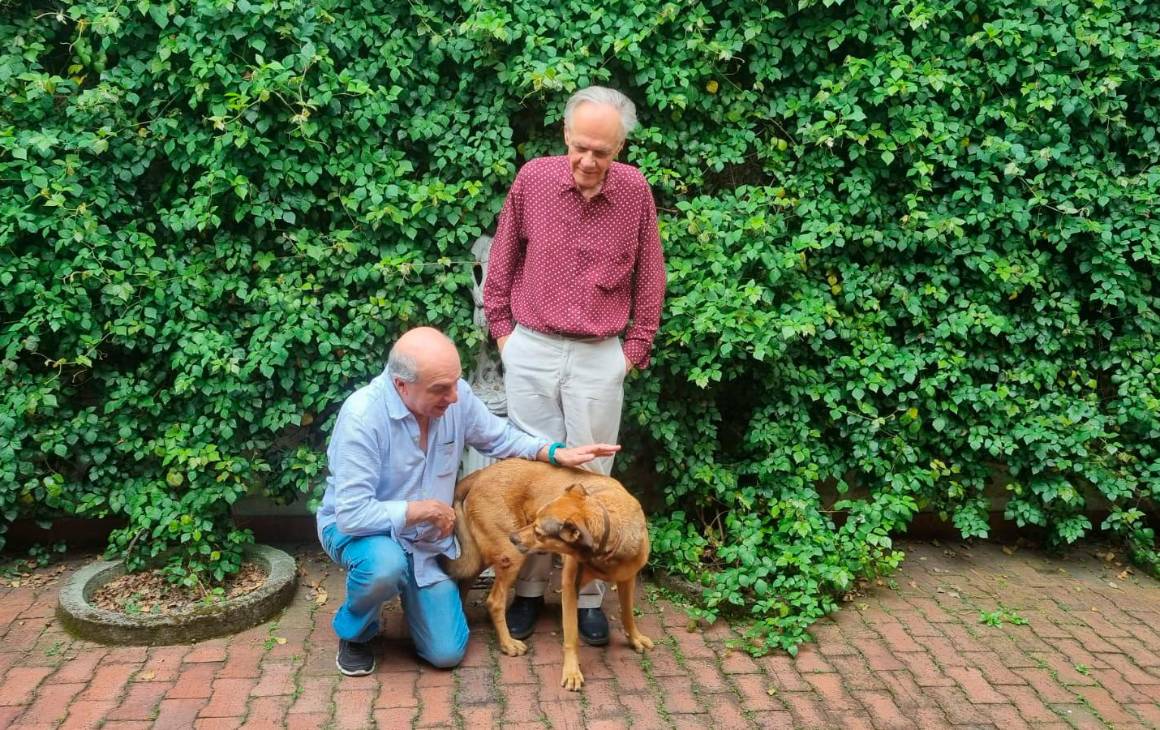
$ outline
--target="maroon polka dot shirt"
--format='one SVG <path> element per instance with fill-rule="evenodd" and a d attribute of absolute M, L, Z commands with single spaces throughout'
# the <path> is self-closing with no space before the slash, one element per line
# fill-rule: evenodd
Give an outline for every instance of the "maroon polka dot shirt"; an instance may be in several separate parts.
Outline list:
<path fill-rule="evenodd" d="M 648 183 L 634 166 L 612 162 L 600 193 L 586 201 L 574 182 L 567 156 L 531 159 L 519 171 L 501 212 L 490 254 L 484 292 L 484 306 L 491 334 L 497 338 L 509 335 L 517 323 L 536 331 L 576 337 L 606 337 L 624 333 L 624 354 L 638 368 L 647 367 L 659 321 L 665 288 L 665 270 L 653 198 Z"/>

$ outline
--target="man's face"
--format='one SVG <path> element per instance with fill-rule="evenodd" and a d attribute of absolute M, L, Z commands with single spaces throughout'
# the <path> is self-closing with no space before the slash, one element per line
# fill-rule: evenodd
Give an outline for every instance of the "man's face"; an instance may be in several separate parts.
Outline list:
<path fill-rule="evenodd" d="M 440 418 L 458 398 L 457 389 L 457 382 L 461 375 L 460 365 L 457 358 L 453 361 L 430 363 L 422 369 L 415 383 L 407 383 L 395 377 L 395 384 L 400 396 L 409 410 L 417 417 L 426 418 Z"/>
<path fill-rule="evenodd" d="M 595 194 L 601 188 L 608 168 L 620 150 L 623 142 L 620 115 L 614 108 L 606 104 L 584 103 L 574 109 L 571 124 L 565 126 L 564 135 L 574 182 L 582 193 Z"/>

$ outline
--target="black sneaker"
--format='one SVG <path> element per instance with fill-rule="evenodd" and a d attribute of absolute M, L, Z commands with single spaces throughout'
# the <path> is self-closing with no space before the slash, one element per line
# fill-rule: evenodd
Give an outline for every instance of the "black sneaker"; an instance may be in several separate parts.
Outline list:
<path fill-rule="evenodd" d="M 591 646 L 603 646 L 609 643 L 609 627 L 607 619 L 602 609 L 598 608 L 584 608 L 578 609 L 578 627 L 581 640 Z"/>
<path fill-rule="evenodd" d="M 506 620 L 509 632 L 513 638 L 522 640 L 532 634 L 540 612 L 544 604 L 543 596 L 533 597 L 516 596 L 513 602 L 506 612 Z"/>
<path fill-rule="evenodd" d="M 370 642 L 357 642 L 340 639 L 338 651 L 336 658 L 336 664 L 339 671 L 346 676 L 363 676 L 374 672 L 376 661 Z"/>

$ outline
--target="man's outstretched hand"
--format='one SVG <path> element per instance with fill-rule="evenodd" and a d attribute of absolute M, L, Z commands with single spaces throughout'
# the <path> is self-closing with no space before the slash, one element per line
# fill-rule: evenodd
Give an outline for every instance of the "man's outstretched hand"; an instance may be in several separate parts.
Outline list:
<path fill-rule="evenodd" d="M 558 448 L 554 453 L 555 460 L 559 465 L 574 467 L 583 465 L 597 458 L 613 456 L 621 449 L 620 445 L 599 443 L 567 448 Z M 547 446 L 538 453 L 539 460 L 547 461 Z"/>

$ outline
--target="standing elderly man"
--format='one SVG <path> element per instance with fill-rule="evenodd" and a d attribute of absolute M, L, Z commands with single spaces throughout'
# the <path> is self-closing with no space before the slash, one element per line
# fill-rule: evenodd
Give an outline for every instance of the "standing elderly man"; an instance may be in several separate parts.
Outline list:
<path fill-rule="evenodd" d="M 437 556 L 457 557 L 459 549 L 452 534 L 455 515 L 451 506 L 459 463 L 465 444 L 497 459 L 513 456 L 574 466 L 614 454 L 620 447 L 603 443 L 571 448 L 523 433 L 492 414 L 461 378 L 460 358 L 452 342 L 438 330 L 423 327 L 407 331 L 390 350 L 386 371 L 346 399 L 341 409 L 328 448 L 329 474 L 322 504 L 317 514 L 318 535 L 327 554 L 347 571 L 346 599 L 332 621 L 340 642 L 335 664 L 345 676 L 369 675 L 376 663 L 369 641 L 378 633 L 381 606 L 401 594 L 405 617 L 419 656 L 438 667 L 453 667 L 460 662 L 466 650 L 468 630 L 457 586 L 438 566 Z"/>
<path fill-rule="evenodd" d="M 484 297 L 485 313 L 505 367 L 505 385 L 509 418 L 521 429 L 550 440 L 571 444 L 617 440 L 623 399 L 623 381 L 628 372 L 648 366 L 665 290 L 665 270 L 652 192 L 639 170 L 615 160 L 636 123 L 635 105 L 620 91 L 594 86 L 576 92 L 565 105 L 564 120 L 566 155 L 533 159 L 521 167 L 503 207 L 490 254 Z M 526 560 L 507 619 L 513 638 L 530 636 L 542 605 L 552 557 L 539 554 Z M 587 643 L 599 646 L 608 642 L 608 623 L 601 609 L 604 583 L 595 581 L 582 588 L 578 601 L 580 637 Z M 612 456 L 591 461 L 593 471 L 611 473 Z"/>

